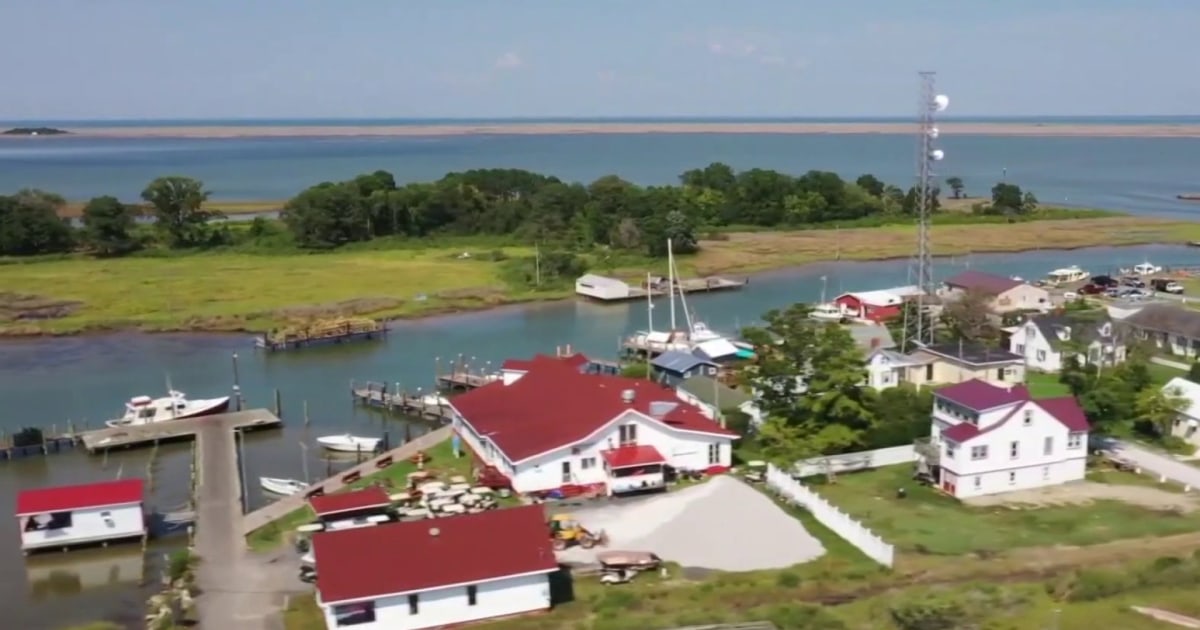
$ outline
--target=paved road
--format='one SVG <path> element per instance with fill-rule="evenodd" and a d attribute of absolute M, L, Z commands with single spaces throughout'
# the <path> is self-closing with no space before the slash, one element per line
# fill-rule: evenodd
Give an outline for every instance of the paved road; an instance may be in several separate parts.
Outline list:
<path fill-rule="evenodd" d="M 1114 454 L 1131 462 L 1150 473 L 1167 477 L 1169 479 L 1196 489 L 1200 489 L 1200 469 L 1178 461 L 1168 455 L 1126 442 L 1115 440 L 1108 442 L 1108 447 Z"/>
<path fill-rule="evenodd" d="M 241 493 L 235 437 L 232 428 L 215 423 L 199 430 L 197 437 L 200 476 L 196 495 L 196 552 L 200 559 L 197 575 L 201 593 L 197 601 L 201 627 L 222 630 L 274 630 L 282 626 L 279 611 L 283 608 L 287 593 L 303 590 L 297 578 L 298 560 L 292 550 L 285 549 L 272 556 L 255 556 L 246 549 L 241 529 L 242 522 Z"/>

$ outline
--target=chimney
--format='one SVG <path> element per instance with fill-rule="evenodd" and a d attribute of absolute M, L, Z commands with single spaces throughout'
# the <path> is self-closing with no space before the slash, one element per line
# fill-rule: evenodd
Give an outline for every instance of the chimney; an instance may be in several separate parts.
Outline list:
<path fill-rule="evenodd" d="M 624 389 L 621 394 L 623 402 L 627 404 L 632 404 L 636 398 L 636 394 L 635 390 L 631 389 Z"/>

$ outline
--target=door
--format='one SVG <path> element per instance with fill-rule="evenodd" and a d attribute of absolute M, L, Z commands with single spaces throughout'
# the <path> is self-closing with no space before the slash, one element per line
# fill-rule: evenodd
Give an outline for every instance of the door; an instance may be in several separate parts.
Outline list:
<path fill-rule="evenodd" d="M 563 461 L 562 464 L 562 483 L 567 484 L 571 482 L 571 466 L 569 461 Z"/>

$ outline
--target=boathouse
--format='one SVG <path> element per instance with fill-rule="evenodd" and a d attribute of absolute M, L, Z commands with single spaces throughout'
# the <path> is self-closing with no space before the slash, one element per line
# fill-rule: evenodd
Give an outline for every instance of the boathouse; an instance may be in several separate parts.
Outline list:
<path fill-rule="evenodd" d="M 146 521 L 143 508 L 144 496 L 144 485 L 141 479 L 120 480 L 20 491 L 17 496 L 16 514 L 21 534 L 21 548 L 25 552 L 47 548 L 60 548 L 144 537 L 146 533 Z"/>
<path fill-rule="evenodd" d="M 681 399 L 674 390 L 652 381 L 582 372 L 578 358 L 538 357 L 522 366 L 525 370 L 451 399 L 454 429 L 483 465 L 510 479 L 516 492 L 552 495 L 607 494 L 662 487 L 671 471 L 724 472 L 730 465 L 732 441 L 739 435 L 720 426 L 703 410 Z"/>
<path fill-rule="evenodd" d="M 347 529 L 374 525 L 391 520 L 387 513 L 391 503 L 387 493 L 379 486 L 370 486 L 359 490 L 314 496 L 309 499 L 309 504 L 319 520 L 328 530 Z"/>
<path fill-rule="evenodd" d="M 328 628 L 351 626 L 366 629 L 411 630 L 449 627 L 490 618 L 512 616 L 551 608 L 550 575 L 560 570 L 547 532 L 543 506 L 534 505 L 431 520 L 394 523 L 368 528 L 318 533 L 313 536 L 312 545 L 318 572 L 315 591 Z"/>

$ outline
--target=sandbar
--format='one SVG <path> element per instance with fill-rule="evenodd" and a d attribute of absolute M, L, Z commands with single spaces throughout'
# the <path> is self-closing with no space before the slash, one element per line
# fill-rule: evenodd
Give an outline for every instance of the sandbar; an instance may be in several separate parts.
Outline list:
<path fill-rule="evenodd" d="M 323 138 L 348 137 L 426 137 L 476 135 L 572 135 L 601 134 L 794 134 L 798 135 L 853 134 L 907 135 L 917 132 L 916 123 L 882 122 L 665 122 L 504 122 L 481 124 L 337 125 L 322 126 L 290 125 L 87 127 L 65 129 L 71 133 L 58 136 L 44 136 L 46 140 L 77 137 L 134 138 L 254 138 L 314 137 Z M 939 125 L 940 131 L 946 134 L 1002 136 L 1181 138 L 1200 138 L 1200 124 L 1134 124 L 1027 122 L 946 122 Z"/>

